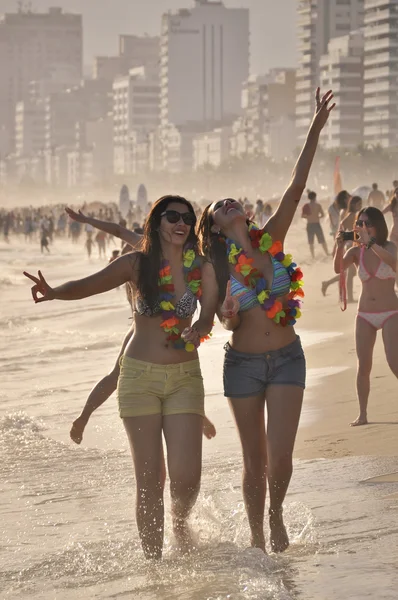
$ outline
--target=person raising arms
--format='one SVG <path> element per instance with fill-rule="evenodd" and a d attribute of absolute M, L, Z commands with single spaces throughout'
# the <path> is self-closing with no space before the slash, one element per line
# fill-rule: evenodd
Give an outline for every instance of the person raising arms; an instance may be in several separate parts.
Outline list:
<path fill-rule="evenodd" d="M 218 285 L 219 303 L 219 316 L 227 329 L 232 331 L 231 341 L 225 345 L 224 378 L 224 394 L 228 398 L 237 426 L 243 453 L 243 494 L 251 532 L 251 545 L 265 551 L 264 516 L 267 481 L 269 485 L 270 501 L 269 516 L 271 547 L 274 552 L 282 552 L 288 547 L 289 541 L 283 519 L 283 504 L 292 474 L 292 454 L 301 411 L 305 381 L 305 358 L 301 344 L 293 326 L 300 314 L 300 300 L 304 295 L 302 289 L 302 272 L 283 249 L 284 241 L 305 188 L 321 132 L 333 107 L 331 90 L 321 98 L 319 88 L 316 94 L 316 111 L 303 148 L 292 174 L 292 179 L 275 212 L 261 231 L 247 219 L 243 207 L 237 200 L 230 198 L 211 203 L 204 211 L 198 229 L 202 253 L 214 268 Z M 268 415 L 267 432 L 265 428 L 265 403 Z"/>
<path fill-rule="evenodd" d="M 118 404 L 133 456 L 137 488 L 136 501 L 136 513 L 138 529 L 144 553 L 147 558 L 162 558 L 164 523 L 164 509 L 162 471 L 162 432 L 166 441 L 172 505 L 173 530 L 182 551 L 190 547 L 190 535 L 187 520 L 199 493 L 201 472 L 202 436 L 204 405 L 204 391 L 197 351 L 200 339 L 208 335 L 212 327 L 217 298 L 205 291 L 215 287 L 213 280 L 214 274 L 200 259 L 195 231 L 196 219 L 192 205 L 180 196 L 164 196 L 155 203 L 146 220 L 141 250 L 122 256 L 111 263 L 103 270 L 83 279 L 66 283 L 55 288 L 50 287 L 39 270 L 38 277 L 25 273 L 33 282 L 32 295 L 35 302 L 55 300 L 76 300 L 106 292 L 128 282 L 132 285 L 135 305 L 134 320 L 134 332 L 123 355 L 118 383 Z M 192 317 L 203 289 L 202 307 L 199 319 L 191 326 Z"/>

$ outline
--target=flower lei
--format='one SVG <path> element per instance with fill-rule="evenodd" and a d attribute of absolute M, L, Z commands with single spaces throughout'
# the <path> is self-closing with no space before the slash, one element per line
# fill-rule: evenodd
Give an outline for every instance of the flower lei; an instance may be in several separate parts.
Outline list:
<path fill-rule="evenodd" d="M 160 268 L 158 281 L 159 291 L 159 302 L 162 313 L 162 320 L 161 327 L 167 335 L 167 340 L 173 343 L 174 348 L 179 349 L 184 349 L 189 352 L 195 351 L 195 346 L 190 342 L 185 342 L 181 337 L 181 332 L 178 326 L 180 322 L 176 315 L 175 288 L 172 279 L 171 268 L 168 260 L 163 260 Z M 188 288 L 199 300 L 202 294 L 201 285 L 201 278 L 200 259 L 196 255 L 194 250 L 189 246 L 183 253 L 183 264 L 184 278 Z M 211 336 L 205 336 L 201 341 L 207 340 Z"/>
<path fill-rule="evenodd" d="M 255 290 L 260 305 L 270 319 L 283 326 L 295 324 L 297 319 L 301 316 L 301 302 L 299 298 L 304 298 L 303 283 L 303 274 L 300 268 L 294 263 L 290 254 L 284 254 L 281 241 L 273 242 L 272 237 L 253 224 L 249 225 L 249 234 L 253 248 L 259 249 L 262 254 L 269 253 L 285 267 L 291 279 L 290 290 L 288 295 L 286 308 L 268 288 L 264 276 L 253 266 L 253 259 L 248 257 L 244 251 L 229 239 L 226 239 L 228 259 L 231 264 L 235 265 L 235 271 L 242 274 L 246 287 Z"/>

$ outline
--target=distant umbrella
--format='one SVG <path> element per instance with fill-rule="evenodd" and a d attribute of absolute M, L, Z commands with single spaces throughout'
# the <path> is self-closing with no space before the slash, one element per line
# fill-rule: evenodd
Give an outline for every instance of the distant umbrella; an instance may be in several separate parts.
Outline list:
<path fill-rule="evenodd" d="M 370 186 L 360 186 L 353 190 L 351 194 L 353 196 L 357 196 L 361 197 L 363 201 L 367 201 L 370 193 L 372 191 Z"/>

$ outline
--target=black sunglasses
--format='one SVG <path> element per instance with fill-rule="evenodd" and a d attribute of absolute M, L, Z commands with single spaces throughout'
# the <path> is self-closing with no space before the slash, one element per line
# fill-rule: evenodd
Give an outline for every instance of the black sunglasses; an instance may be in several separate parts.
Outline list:
<path fill-rule="evenodd" d="M 372 222 L 368 220 L 364 221 L 365 220 L 358 219 L 356 222 L 356 226 L 361 228 L 362 227 L 371 227 L 373 226 Z"/>
<path fill-rule="evenodd" d="M 161 214 L 161 217 L 166 216 L 168 222 L 172 224 L 176 224 L 182 219 L 185 224 L 191 226 L 195 225 L 196 221 L 196 217 L 192 212 L 181 213 L 175 210 L 167 210 Z"/>

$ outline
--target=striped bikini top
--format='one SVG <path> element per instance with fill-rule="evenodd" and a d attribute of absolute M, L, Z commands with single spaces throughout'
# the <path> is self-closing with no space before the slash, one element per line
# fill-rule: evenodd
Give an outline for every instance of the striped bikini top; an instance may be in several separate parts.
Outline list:
<path fill-rule="evenodd" d="M 278 297 L 282 297 L 289 293 L 290 290 L 291 280 L 290 276 L 286 268 L 272 256 L 271 257 L 273 268 L 273 279 L 271 291 L 271 295 Z M 245 311 L 260 305 L 255 290 L 250 289 L 245 286 L 232 275 L 230 276 L 231 284 L 231 292 L 232 296 L 239 296 L 240 307 L 240 311 Z"/>

